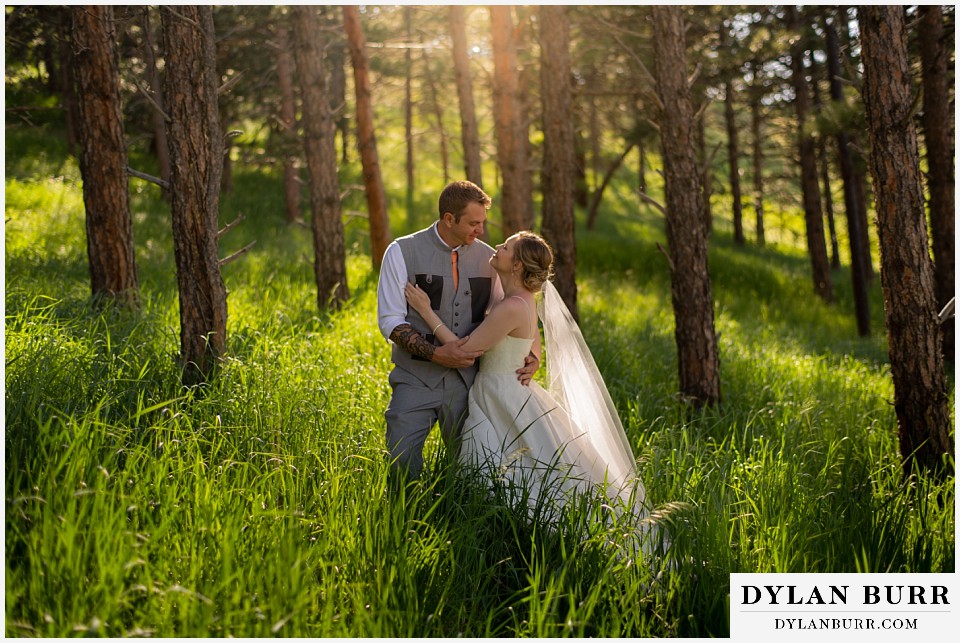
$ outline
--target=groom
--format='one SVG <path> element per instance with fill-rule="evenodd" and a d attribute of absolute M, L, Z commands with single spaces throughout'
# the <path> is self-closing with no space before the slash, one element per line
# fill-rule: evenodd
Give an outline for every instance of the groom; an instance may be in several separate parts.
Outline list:
<path fill-rule="evenodd" d="M 409 480 L 420 475 L 423 463 L 423 445 L 434 423 L 439 423 L 444 444 L 453 449 L 467 414 L 468 390 L 477 372 L 476 360 L 482 353 L 461 349 L 467 337 L 483 320 L 490 307 L 504 297 L 496 272 L 488 264 L 494 250 L 478 238 L 483 232 L 491 199 L 480 187 L 468 181 L 457 181 L 445 186 L 439 197 L 439 219 L 427 228 L 391 242 L 384 255 L 378 285 L 378 322 L 381 333 L 393 343 L 392 360 L 395 366 L 388 379 L 393 392 L 386 411 L 386 439 L 394 472 L 404 472 Z M 445 325 L 462 339 L 441 345 L 420 315 L 407 305 L 403 292 L 407 282 L 417 284 L 430 296 L 432 307 Z M 540 364 L 531 354 L 523 368 L 517 371 L 519 380 L 527 385 Z"/>

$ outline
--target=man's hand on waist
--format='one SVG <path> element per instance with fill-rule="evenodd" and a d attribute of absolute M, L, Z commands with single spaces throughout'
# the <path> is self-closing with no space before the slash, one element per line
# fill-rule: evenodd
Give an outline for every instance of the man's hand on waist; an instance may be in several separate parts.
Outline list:
<path fill-rule="evenodd" d="M 482 355 L 484 351 L 466 351 L 462 347 L 470 337 L 465 337 L 461 339 L 447 343 L 439 347 L 436 347 L 431 358 L 434 363 L 450 368 L 464 368 L 473 365 L 474 361 Z"/>

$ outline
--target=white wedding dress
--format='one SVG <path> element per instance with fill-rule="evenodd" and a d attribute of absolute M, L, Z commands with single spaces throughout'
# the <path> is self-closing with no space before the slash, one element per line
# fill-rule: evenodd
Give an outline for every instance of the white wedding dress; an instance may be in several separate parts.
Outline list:
<path fill-rule="evenodd" d="M 469 412 L 463 429 L 459 458 L 462 463 L 485 469 L 502 482 L 513 501 L 525 501 L 532 515 L 553 519 L 574 497 L 605 492 L 603 503 L 621 516 L 627 512 L 641 516 L 645 490 L 636 476 L 634 459 L 617 417 L 612 427 L 609 418 L 590 409 L 576 408 L 584 417 L 576 418 L 536 381 L 525 387 L 518 381 L 516 371 L 523 366 L 534 340 L 508 336 L 485 352 L 480 361 L 479 371 L 469 393 Z M 589 377 L 587 373 L 580 371 L 572 376 Z M 551 356 L 548 352 L 546 358 L 549 365 Z"/>

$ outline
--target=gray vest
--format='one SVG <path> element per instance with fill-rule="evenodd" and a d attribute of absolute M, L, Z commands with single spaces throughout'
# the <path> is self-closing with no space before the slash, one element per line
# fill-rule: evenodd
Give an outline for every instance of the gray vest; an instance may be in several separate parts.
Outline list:
<path fill-rule="evenodd" d="M 484 242 L 476 240 L 470 245 L 461 246 L 458 251 L 459 288 L 454 289 L 451 260 L 451 249 L 442 242 L 433 226 L 397 240 L 407 270 L 408 282 L 415 283 L 429 295 L 433 310 L 449 329 L 459 337 L 467 336 L 482 322 L 489 303 L 496 274 L 488 262 L 494 250 Z M 437 386 L 449 369 L 409 353 L 395 344 L 392 350 L 392 359 L 395 365 L 411 373 L 431 388 Z M 408 306 L 407 321 L 430 342 L 439 347 L 439 342 L 432 333 L 432 329 L 417 311 Z M 478 367 L 474 366 L 458 370 L 469 387 L 472 383 Z"/>

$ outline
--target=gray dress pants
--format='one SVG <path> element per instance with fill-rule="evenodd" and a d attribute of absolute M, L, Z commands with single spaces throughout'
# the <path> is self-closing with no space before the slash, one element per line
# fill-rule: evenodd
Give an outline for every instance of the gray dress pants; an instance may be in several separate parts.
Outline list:
<path fill-rule="evenodd" d="M 448 449 L 456 449 L 460 432 L 466 417 L 467 409 L 468 389 L 460 373 L 451 368 L 437 386 L 432 388 L 404 369 L 395 367 L 388 378 L 392 389 L 392 396 L 385 412 L 386 424 L 386 440 L 390 455 L 392 469 L 405 471 L 410 479 L 420 475 L 423 465 L 423 446 L 434 424 L 438 422 L 444 443 Z"/>

